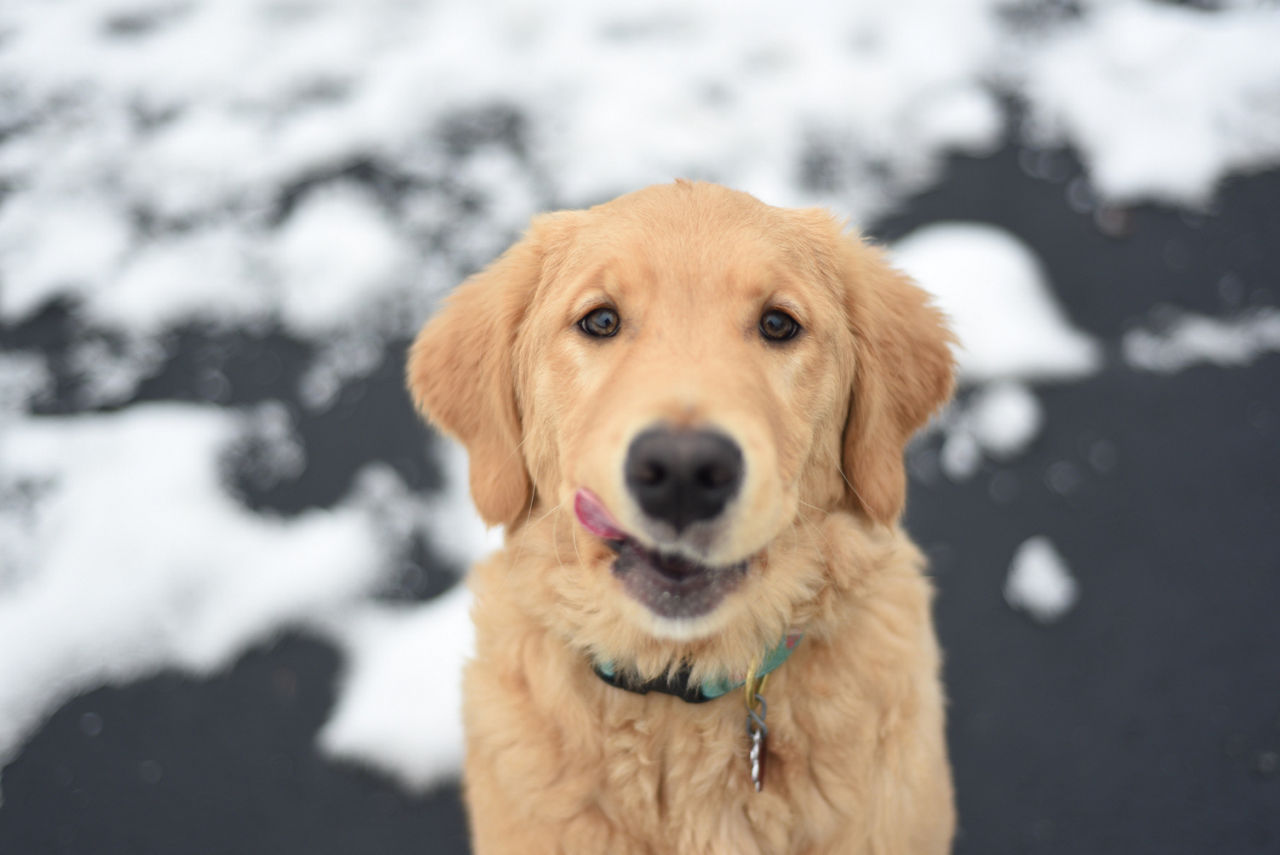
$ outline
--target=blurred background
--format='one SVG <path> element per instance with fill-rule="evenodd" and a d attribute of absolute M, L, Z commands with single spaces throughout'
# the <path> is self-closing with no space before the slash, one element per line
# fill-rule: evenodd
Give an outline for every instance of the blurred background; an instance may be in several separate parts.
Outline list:
<path fill-rule="evenodd" d="M 417 423 L 401 387 L 403 349 L 440 295 L 499 253 L 538 210 L 586 206 L 674 176 L 719 180 L 779 205 L 825 205 L 884 242 L 950 313 L 964 343 L 958 399 L 911 448 L 908 528 L 933 559 L 960 813 L 957 853 L 1259 853 L 1280 851 L 1280 56 L 1280 8 L 1275 3 L 1035 0 L 517 2 L 438 0 L 7 0 L 0 9 L 0 853 L 465 853 L 456 675 L 470 643 L 461 573 L 496 542 L 470 511 L 463 456 Z"/>

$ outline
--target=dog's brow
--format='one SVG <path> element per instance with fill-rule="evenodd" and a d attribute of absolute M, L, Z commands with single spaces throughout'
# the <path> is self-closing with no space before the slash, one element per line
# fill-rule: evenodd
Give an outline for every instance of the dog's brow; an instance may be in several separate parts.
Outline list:
<path fill-rule="evenodd" d="M 810 319 L 810 312 L 801 304 L 786 294 L 774 294 L 766 302 L 772 307 L 784 310 L 791 314 L 803 325 L 808 326 Z"/>
<path fill-rule="evenodd" d="M 607 303 L 611 304 L 616 302 L 607 290 L 597 287 L 592 287 L 585 295 L 577 297 L 571 304 L 570 314 L 576 318 L 590 310 L 601 306 Z"/>

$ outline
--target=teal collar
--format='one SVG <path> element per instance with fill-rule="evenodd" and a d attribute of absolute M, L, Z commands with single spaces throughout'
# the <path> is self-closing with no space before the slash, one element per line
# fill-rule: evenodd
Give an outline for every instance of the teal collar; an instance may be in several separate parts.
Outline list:
<path fill-rule="evenodd" d="M 650 681 L 638 682 L 627 678 L 617 670 L 612 662 L 595 663 L 594 672 L 605 682 L 613 686 L 636 693 L 643 694 L 653 691 L 670 694 L 690 703 L 700 703 L 715 699 L 745 685 L 746 678 L 729 677 L 706 681 L 700 684 L 690 684 L 690 667 L 686 664 L 676 671 Z M 802 637 L 802 632 L 789 632 L 777 645 L 766 653 L 759 666 L 756 676 L 761 678 L 781 666 L 790 656 Z"/>

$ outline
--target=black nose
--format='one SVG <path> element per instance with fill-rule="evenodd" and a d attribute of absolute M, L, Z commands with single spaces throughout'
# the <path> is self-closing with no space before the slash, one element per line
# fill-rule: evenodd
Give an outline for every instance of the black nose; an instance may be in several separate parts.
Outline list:
<path fill-rule="evenodd" d="M 646 514 L 654 518 L 668 522 L 679 532 L 692 523 L 717 516 L 738 490 L 742 477 L 742 455 L 738 445 L 722 434 L 705 430 L 654 428 L 641 433 L 630 445 L 625 464 L 625 476 L 628 487 Z"/>

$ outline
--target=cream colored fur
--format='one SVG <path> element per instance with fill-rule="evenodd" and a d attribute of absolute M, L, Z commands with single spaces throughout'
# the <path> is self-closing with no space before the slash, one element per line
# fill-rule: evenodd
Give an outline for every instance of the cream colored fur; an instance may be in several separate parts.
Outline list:
<path fill-rule="evenodd" d="M 478 651 L 465 676 L 466 792 L 475 853 L 743 853 L 868 853 L 904 855 L 949 852 L 954 823 L 937 649 L 922 558 L 897 523 L 905 500 L 904 443 L 951 392 L 950 335 L 926 295 L 823 211 L 778 209 L 715 185 L 678 182 L 641 191 L 597 208 L 546 215 L 504 257 L 460 287 L 415 341 L 408 364 L 408 384 L 422 412 L 468 447 L 473 495 L 484 518 L 507 526 L 506 548 L 472 570 Z M 636 540 L 656 548 L 622 478 L 622 457 L 635 434 L 656 422 L 718 429 L 738 442 L 747 464 L 743 487 L 700 560 L 713 565 L 749 561 L 746 579 L 712 613 L 670 633 L 610 572 L 614 554 L 573 516 L 573 495 L 583 487 L 595 493 Z M 753 792 L 748 774 L 744 703 L 738 693 L 696 706 L 662 694 L 639 695 L 608 686 L 592 673 L 592 660 L 608 660 L 646 679 L 690 663 L 695 680 L 742 673 L 791 628 L 805 632 L 804 641 L 768 683 L 769 754 L 763 793 Z M 763 341 L 756 328 L 762 311 L 781 307 L 802 322 L 803 335 L 781 346 Z M 590 339 L 575 322 L 599 304 L 617 308 L 623 326 L 612 340 Z"/>

